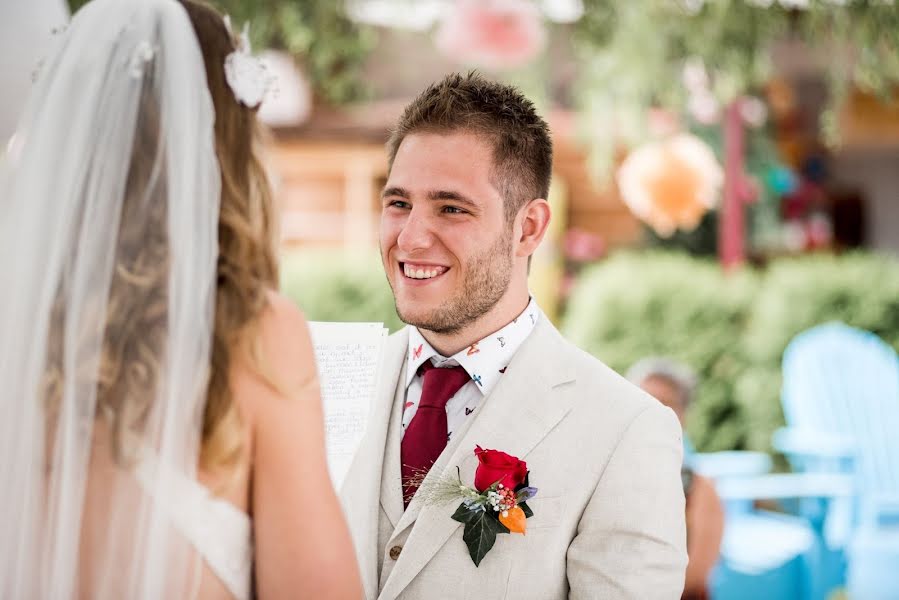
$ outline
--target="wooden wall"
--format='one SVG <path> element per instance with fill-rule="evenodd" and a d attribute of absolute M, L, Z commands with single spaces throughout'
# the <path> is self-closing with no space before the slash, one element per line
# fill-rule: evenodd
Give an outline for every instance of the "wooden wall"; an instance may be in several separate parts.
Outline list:
<path fill-rule="evenodd" d="M 386 180 L 386 157 L 382 144 L 372 142 L 314 141 L 296 138 L 275 140 L 269 152 L 278 201 L 282 209 L 282 236 L 285 245 L 310 247 L 373 246 L 377 244 L 378 217 L 380 212 L 379 193 Z M 611 248 L 639 243 L 641 227 L 622 202 L 613 186 L 602 190 L 595 184 L 587 170 L 585 154 L 569 144 L 556 142 L 554 177 L 567 194 L 565 214 L 559 216 L 567 225 L 600 235 Z"/>
<path fill-rule="evenodd" d="M 380 190 L 386 178 L 386 162 L 381 144 L 333 142 L 312 142 L 294 140 L 276 142 L 270 152 L 270 161 L 277 200 L 281 209 L 282 240 L 286 246 L 328 247 L 341 246 L 376 246 L 377 238 Z"/>

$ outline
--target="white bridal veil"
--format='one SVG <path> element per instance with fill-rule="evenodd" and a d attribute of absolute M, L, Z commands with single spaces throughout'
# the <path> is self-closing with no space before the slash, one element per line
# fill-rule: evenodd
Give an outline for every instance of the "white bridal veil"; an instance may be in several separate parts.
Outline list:
<path fill-rule="evenodd" d="M 201 51 L 186 11 L 176 0 L 94 0 L 83 7 L 56 41 L 39 74 L 13 144 L 0 165 L 0 598 L 188 598 L 196 581 L 197 557 L 169 523 L 159 499 L 173 496 L 179 479 L 195 478 L 209 365 L 213 315 L 220 177 L 214 152 L 213 113 Z"/>

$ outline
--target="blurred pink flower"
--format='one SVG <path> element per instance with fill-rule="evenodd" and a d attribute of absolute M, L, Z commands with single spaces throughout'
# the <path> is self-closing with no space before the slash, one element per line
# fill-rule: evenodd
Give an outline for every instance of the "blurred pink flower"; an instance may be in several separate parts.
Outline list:
<path fill-rule="evenodd" d="M 682 73 L 682 80 L 683 84 L 691 94 L 707 92 L 709 88 L 709 77 L 704 64 L 701 59 L 695 58 L 690 58 L 685 64 Z"/>
<path fill-rule="evenodd" d="M 782 236 L 784 248 L 791 252 L 801 252 L 806 246 L 806 234 L 803 222 L 799 220 L 792 220 L 784 223 L 782 230 Z"/>
<path fill-rule="evenodd" d="M 763 126 L 767 119 L 768 113 L 767 106 L 759 97 L 749 96 L 740 100 L 739 108 L 740 114 L 745 123 L 750 126 L 756 128 Z"/>
<path fill-rule="evenodd" d="M 833 237 L 833 230 L 830 218 L 826 215 L 819 213 L 814 213 L 808 219 L 805 226 L 806 240 L 806 249 L 813 249 L 826 248 L 831 244 Z"/>
<path fill-rule="evenodd" d="M 439 50 L 451 59 L 464 63 L 469 63 L 489 69 L 507 69 L 521 66 L 532 60 L 545 46 L 546 34 L 540 11 L 534 3 L 526 0 L 459 0 L 449 10 L 436 33 L 435 42 Z"/>
<path fill-rule="evenodd" d="M 678 116 L 675 112 L 663 108 L 655 107 L 649 109 L 647 117 L 647 124 L 650 134 L 655 137 L 665 137 L 673 135 L 677 133 L 681 130 L 681 124 Z"/>
<path fill-rule="evenodd" d="M 693 117 L 698 123 L 709 126 L 716 124 L 721 121 L 721 107 L 718 101 L 710 91 L 703 91 L 691 94 L 688 100 L 688 110 Z"/>
<path fill-rule="evenodd" d="M 563 240 L 563 250 L 566 257 L 575 262 L 588 262 L 596 260 L 603 257 L 606 252 L 606 244 L 602 237 L 596 234 L 576 228 L 572 228 L 565 233 Z"/>

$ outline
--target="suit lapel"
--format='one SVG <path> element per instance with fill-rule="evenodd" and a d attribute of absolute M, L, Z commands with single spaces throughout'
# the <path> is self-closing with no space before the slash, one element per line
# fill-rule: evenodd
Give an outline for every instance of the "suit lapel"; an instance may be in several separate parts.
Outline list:
<path fill-rule="evenodd" d="M 401 455 L 402 419 L 406 389 L 403 385 L 408 361 L 404 360 L 398 378 L 389 418 L 390 422 L 388 428 L 385 448 L 383 452 L 384 458 L 380 487 L 380 503 L 392 525 L 396 527 L 404 511 L 401 476 Z"/>
<path fill-rule="evenodd" d="M 560 385 L 574 380 L 574 369 L 563 362 L 567 348 L 562 337 L 542 314 L 540 321 L 510 363 L 508 371 L 470 419 L 470 426 L 459 438 L 460 442 L 447 447 L 422 484 L 426 488 L 440 478 L 455 476 L 456 466 L 460 468 L 463 483 L 472 485 L 477 462 L 473 452 L 476 445 L 506 452 L 524 459 L 570 410 L 572 399 L 559 391 Z M 456 507 L 455 503 L 443 505 L 425 505 L 420 494 L 415 496 L 397 526 L 399 532 L 415 522 L 401 555 L 382 591 L 381 599 L 395 598 L 432 558 L 461 524 L 449 518 Z M 457 550 L 466 553 L 464 545 Z"/>
<path fill-rule="evenodd" d="M 377 597 L 379 589 L 377 567 L 378 509 L 381 492 L 380 488 L 385 454 L 385 446 L 396 388 L 403 368 L 408 342 L 408 333 L 405 329 L 389 337 L 385 345 L 376 395 L 373 399 L 366 432 L 342 486 L 341 497 L 349 499 L 349 503 L 344 506 L 349 528 L 353 535 L 366 597 L 371 600 Z"/>

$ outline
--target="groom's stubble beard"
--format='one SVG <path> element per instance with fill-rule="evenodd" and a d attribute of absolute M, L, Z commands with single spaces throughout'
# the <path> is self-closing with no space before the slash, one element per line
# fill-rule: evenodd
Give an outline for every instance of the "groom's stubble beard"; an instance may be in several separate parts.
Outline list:
<path fill-rule="evenodd" d="M 405 310 L 396 299 L 396 293 L 394 289 L 395 306 L 397 314 L 404 323 L 442 335 L 454 334 L 477 320 L 491 309 L 502 299 L 509 287 L 512 276 L 512 227 L 506 227 L 494 244 L 482 253 L 470 258 L 462 285 L 455 295 L 445 300 L 439 307 L 424 315 L 417 315 L 411 310 Z M 388 279 L 392 289 L 394 284 Z"/>

